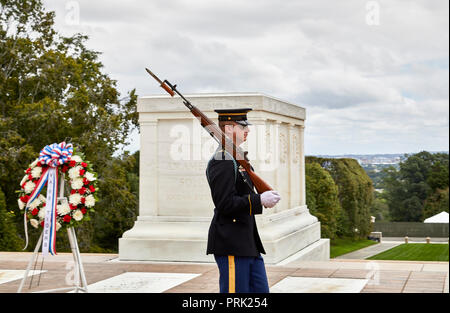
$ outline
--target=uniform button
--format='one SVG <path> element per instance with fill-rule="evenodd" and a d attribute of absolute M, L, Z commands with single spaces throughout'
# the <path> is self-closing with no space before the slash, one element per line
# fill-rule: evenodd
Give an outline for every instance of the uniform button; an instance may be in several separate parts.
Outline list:
<path fill-rule="evenodd" d="M 233 219 L 233 222 L 236 222 L 236 219 Z"/>

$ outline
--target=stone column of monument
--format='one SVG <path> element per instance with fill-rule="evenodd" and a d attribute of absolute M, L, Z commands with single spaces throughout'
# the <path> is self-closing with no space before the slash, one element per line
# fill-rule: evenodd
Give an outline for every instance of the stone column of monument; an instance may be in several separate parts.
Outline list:
<path fill-rule="evenodd" d="M 133 227 L 119 239 L 119 260 L 177 261 L 194 262 L 214 262 L 213 255 L 206 256 L 207 234 L 214 207 L 205 174 L 206 165 L 217 145 L 183 104 L 179 97 L 159 96 L 139 97 L 138 104 L 140 131 L 140 184 L 139 215 Z M 257 173 L 282 195 L 282 200 L 275 208 L 265 209 L 263 214 L 256 216 L 258 228 L 267 253 L 264 257 L 266 264 L 276 264 L 288 258 L 299 260 L 329 260 L 329 240 L 320 238 L 320 222 L 310 214 L 306 205 L 304 147 L 305 108 L 258 93 L 231 94 L 193 94 L 186 97 L 216 123 L 217 115 L 213 110 L 224 108 L 253 108 L 247 115 L 252 124 L 248 140 L 244 147 L 248 149 L 251 162 Z"/>

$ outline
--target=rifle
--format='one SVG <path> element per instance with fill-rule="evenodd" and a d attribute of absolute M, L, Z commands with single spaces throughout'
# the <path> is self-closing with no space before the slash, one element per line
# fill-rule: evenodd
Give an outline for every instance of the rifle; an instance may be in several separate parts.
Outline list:
<path fill-rule="evenodd" d="M 169 93 L 172 97 L 178 94 L 182 99 L 184 104 L 199 121 L 201 125 L 218 143 L 222 145 L 227 152 L 231 154 L 236 161 L 245 169 L 258 193 L 262 193 L 269 190 L 273 190 L 269 185 L 252 170 L 250 163 L 247 157 L 247 153 L 243 151 L 240 147 L 236 146 L 232 140 L 211 120 L 202 112 L 198 108 L 193 105 L 176 89 L 176 85 L 173 85 L 167 80 L 162 81 L 146 67 L 145 70 L 157 81 L 158 81 L 161 87 Z"/>

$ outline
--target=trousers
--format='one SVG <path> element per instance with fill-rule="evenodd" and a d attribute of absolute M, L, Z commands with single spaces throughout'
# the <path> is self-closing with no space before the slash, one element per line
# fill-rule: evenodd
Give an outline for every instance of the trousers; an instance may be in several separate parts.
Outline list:
<path fill-rule="evenodd" d="M 256 257 L 224 256 L 214 255 L 220 274 L 219 283 L 220 289 L 220 293 L 269 293 L 269 287 L 263 259 L 261 256 Z"/>

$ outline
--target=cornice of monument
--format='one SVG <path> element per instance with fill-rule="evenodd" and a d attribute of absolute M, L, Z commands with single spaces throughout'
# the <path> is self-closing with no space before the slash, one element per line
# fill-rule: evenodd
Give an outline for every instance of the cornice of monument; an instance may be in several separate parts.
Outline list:
<path fill-rule="evenodd" d="M 201 110 L 208 113 L 213 113 L 215 109 L 250 107 L 255 111 L 268 112 L 298 119 L 305 121 L 306 109 L 298 105 L 261 93 L 256 92 L 240 93 L 237 92 L 233 93 L 208 93 L 188 94 L 184 96 Z M 186 112 L 186 109 L 178 96 L 172 97 L 168 95 L 158 94 L 160 95 L 153 95 L 143 96 L 138 98 L 138 112 L 142 113 Z"/>

